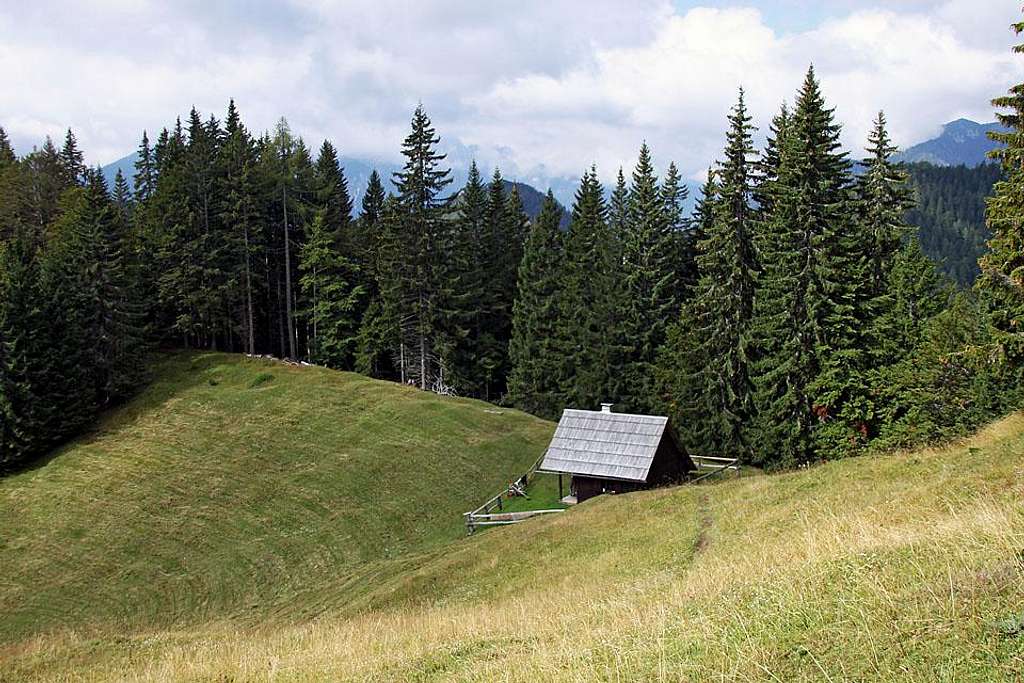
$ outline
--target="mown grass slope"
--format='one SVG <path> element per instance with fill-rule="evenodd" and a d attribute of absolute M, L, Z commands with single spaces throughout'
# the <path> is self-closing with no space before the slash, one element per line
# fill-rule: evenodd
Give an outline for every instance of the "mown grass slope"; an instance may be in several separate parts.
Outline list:
<path fill-rule="evenodd" d="M 307 607 L 265 614 L 260 621 L 225 618 L 125 633 L 47 633 L 0 649 L 0 678 L 90 680 L 651 681 L 983 681 L 1024 679 L 1024 414 L 998 422 L 971 439 L 946 447 L 830 463 L 798 472 L 594 499 L 563 513 L 445 543 L 413 548 L 402 556 L 376 561 L 370 570 L 294 595 Z"/>
<path fill-rule="evenodd" d="M 330 597 L 358 593 L 356 585 L 338 590 L 357 576 L 372 576 L 374 564 L 462 536 L 461 515 L 529 467 L 545 447 L 553 426 L 534 418 L 476 401 L 443 399 L 409 388 L 318 368 L 292 366 L 230 355 L 181 353 L 161 361 L 150 388 L 127 406 L 108 415 L 93 433 L 73 442 L 33 469 L 0 480 L 0 644 L 56 629 L 109 633 L 230 619 L 237 623 L 253 623 L 271 618 L 303 619 L 330 607 Z"/>

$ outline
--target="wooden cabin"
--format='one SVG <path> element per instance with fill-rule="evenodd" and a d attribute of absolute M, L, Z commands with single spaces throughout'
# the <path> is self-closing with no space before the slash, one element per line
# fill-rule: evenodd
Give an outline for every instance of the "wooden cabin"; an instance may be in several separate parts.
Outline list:
<path fill-rule="evenodd" d="M 693 461 L 675 441 L 666 417 L 613 413 L 611 404 L 603 404 L 601 412 L 569 409 L 564 411 L 538 471 L 559 474 L 561 491 L 562 475 L 570 475 L 570 496 L 579 502 L 603 493 L 634 491 L 678 482 L 697 469 Z"/>

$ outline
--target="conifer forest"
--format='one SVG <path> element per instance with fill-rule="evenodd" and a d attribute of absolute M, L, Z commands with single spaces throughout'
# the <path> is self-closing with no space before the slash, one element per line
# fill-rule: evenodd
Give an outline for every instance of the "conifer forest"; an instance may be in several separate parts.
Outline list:
<path fill-rule="evenodd" d="M 682 443 L 692 454 L 736 457 L 769 470 L 854 455 L 869 448 L 913 445 L 961 433 L 1021 404 L 1024 389 L 1024 84 L 995 100 L 1003 126 L 985 217 L 991 236 L 979 260 L 954 265 L 961 288 L 928 258 L 907 216 L 957 211 L 937 197 L 913 192 L 910 169 L 900 163 L 882 112 L 860 150 L 843 149 L 840 127 L 813 68 L 771 121 L 753 121 L 741 89 L 723 128 L 722 148 L 690 215 L 685 183 L 674 163 L 656 173 L 655 150 L 639 142 L 639 161 L 607 188 L 597 167 L 582 167 L 573 205 L 564 210 L 550 191 L 533 219 L 497 169 L 471 167 L 465 187 L 456 188 L 426 108 L 418 106 L 401 147 L 405 167 L 390 179 L 375 175 L 356 206 L 333 144 L 311 149 L 283 118 L 267 133 L 248 129 L 234 101 L 222 115 L 193 110 L 160 131 L 141 133 L 135 179 L 120 174 L 110 187 L 98 169 L 87 167 L 73 131 L 18 157 L 0 128 L 0 467 L 22 467 L 90 424 L 102 410 L 125 401 L 146 384 L 150 354 L 165 348 L 206 349 L 276 357 L 360 373 L 445 395 L 475 397 L 555 420 L 564 408 L 614 403 L 617 411 L 671 415 Z M 768 134 L 763 148 L 755 148 L 755 126 Z"/>

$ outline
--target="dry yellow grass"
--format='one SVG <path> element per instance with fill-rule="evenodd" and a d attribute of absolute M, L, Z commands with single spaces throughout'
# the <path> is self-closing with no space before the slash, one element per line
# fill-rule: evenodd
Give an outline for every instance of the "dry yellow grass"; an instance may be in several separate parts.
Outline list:
<path fill-rule="evenodd" d="M 90 636 L 53 632 L 5 651 L 5 680 L 486 681 L 794 681 L 967 681 L 1024 680 L 1024 415 L 999 421 L 970 440 L 947 447 L 832 463 L 794 473 L 597 499 L 560 516 L 493 531 L 423 554 L 378 566 L 369 586 L 343 608 L 310 621 L 270 620 L 253 629 L 225 620 L 187 629 Z"/>

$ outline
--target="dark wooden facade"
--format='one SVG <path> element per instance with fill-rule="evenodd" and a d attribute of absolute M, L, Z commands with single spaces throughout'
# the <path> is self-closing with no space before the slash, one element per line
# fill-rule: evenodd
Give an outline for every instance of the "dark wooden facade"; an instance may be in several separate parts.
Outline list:
<path fill-rule="evenodd" d="M 682 482 L 696 468 L 693 462 L 678 445 L 667 429 L 659 444 L 647 477 L 646 481 L 630 481 L 573 474 L 570 481 L 570 492 L 576 499 L 578 503 L 593 497 L 607 493 L 625 493 Z"/>

